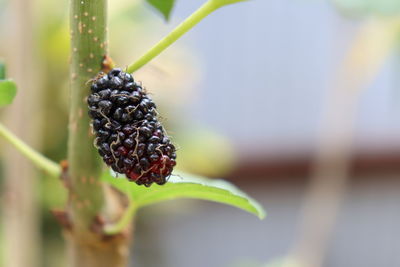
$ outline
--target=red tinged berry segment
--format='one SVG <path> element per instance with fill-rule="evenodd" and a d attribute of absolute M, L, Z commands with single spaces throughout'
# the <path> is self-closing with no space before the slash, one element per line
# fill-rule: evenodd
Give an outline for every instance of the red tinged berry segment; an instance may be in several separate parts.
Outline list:
<path fill-rule="evenodd" d="M 89 115 L 92 119 L 92 127 L 96 137 L 95 144 L 104 162 L 118 173 L 125 174 L 130 181 L 134 181 L 139 185 L 149 186 L 153 183 L 165 184 L 173 169 L 176 164 L 176 150 L 157 117 L 156 105 L 139 83 L 135 82 L 131 74 L 124 72 L 120 69 L 113 69 L 107 74 L 101 73 L 91 86 L 91 93 L 87 100 L 89 108 Z"/>

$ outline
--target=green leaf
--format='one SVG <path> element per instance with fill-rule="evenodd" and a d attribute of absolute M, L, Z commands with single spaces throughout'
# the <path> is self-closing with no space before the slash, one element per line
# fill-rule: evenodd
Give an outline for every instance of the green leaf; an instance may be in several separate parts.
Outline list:
<path fill-rule="evenodd" d="M 0 62 L 0 80 L 4 80 L 6 76 L 6 68 L 4 63 L 1 59 Z"/>
<path fill-rule="evenodd" d="M 170 14 L 174 5 L 175 0 L 146 0 L 147 2 L 163 15 L 165 20 L 168 21 L 170 16 Z"/>
<path fill-rule="evenodd" d="M 16 83 L 11 80 L 0 80 L 0 107 L 2 107 L 11 104 L 16 94 Z"/>
<path fill-rule="evenodd" d="M 178 172 L 179 176 L 171 176 L 169 180 L 166 184 L 161 186 L 154 184 L 150 187 L 139 186 L 132 182 L 129 182 L 125 177 L 115 178 L 107 171 L 103 176 L 103 180 L 128 195 L 138 208 L 165 201 L 182 198 L 199 199 L 222 203 L 233 206 L 251 213 L 263 219 L 266 215 L 264 210 L 260 204 L 233 185 L 226 181 L 219 179 L 212 179 Z"/>
<path fill-rule="evenodd" d="M 396 0 L 333 0 L 334 4 L 341 10 L 346 13 L 353 15 L 396 15 L 400 14 L 400 1 Z"/>

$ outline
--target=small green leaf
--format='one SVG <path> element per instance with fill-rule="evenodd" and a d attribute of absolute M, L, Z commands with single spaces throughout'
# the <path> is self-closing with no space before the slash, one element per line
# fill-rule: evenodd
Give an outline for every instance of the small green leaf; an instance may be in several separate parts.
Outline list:
<path fill-rule="evenodd" d="M 212 201 L 227 204 L 252 213 L 262 219 L 265 217 L 265 212 L 259 203 L 250 197 L 233 185 L 226 181 L 218 179 L 212 179 L 179 172 L 179 176 L 172 176 L 166 184 L 161 186 L 154 184 L 150 187 L 139 186 L 134 183 L 130 182 L 124 177 L 119 178 L 115 178 L 108 172 L 103 175 L 103 180 L 109 183 L 129 196 L 134 203 L 138 208 L 161 202 L 168 200 L 183 198 L 199 199 Z"/>
<path fill-rule="evenodd" d="M 11 80 L 0 80 L 0 107 L 2 107 L 11 104 L 16 94 L 16 83 Z"/>
<path fill-rule="evenodd" d="M 6 76 L 6 68 L 4 63 L 1 59 L 0 62 L 0 80 L 4 80 Z"/>
<path fill-rule="evenodd" d="M 170 14 L 173 8 L 175 0 L 146 0 L 147 2 L 163 15 L 166 21 L 168 21 L 170 16 Z"/>

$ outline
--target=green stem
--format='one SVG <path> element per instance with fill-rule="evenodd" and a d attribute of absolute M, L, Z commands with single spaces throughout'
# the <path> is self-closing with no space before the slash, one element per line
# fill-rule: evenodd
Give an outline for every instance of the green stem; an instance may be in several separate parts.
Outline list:
<path fill-rule="evenodd" d="M 101 64 L 103 56 L 107 54 L 106 23 L 107 0 L 98 0 L 94 1 L 86 0 L 70 0 L 71 5 L 70 12 L 71 50 L 70 97 L 69 131 L 68 150 L 68 175 L 72 193 L 76 198 L 71 198 L 70 211 L 74 219 L 75 231 L 80 234 L 87 232 L 95 217 L 100 214 L 105 201 L 103 191 L 101 186 L 97 186 L 101 171 L 101 166 L 100 158 L 93 144 L 94 137 L 91 133 L 90 124 L 90 120 L 87 114 L 87 104 L 85 100 L 90 92 L 88 81 L 94 77 L 101 69 Z M 91 205 L 82 205 L 85 201 Z M 90 179 L 93 183 L 89 183 Z"/>
<path fill-rule="evenodd" d="M 102 164 L 101 159 L 93 144 L 94 138 L 91 132 L 86 99 L 90 91 L 88 81 L 95 77 L 102 67 L 103 58 L 107 53 L 107 0 L 70 0 L 71 61 L 70 84 L 70 107 L 68 153 L 68 173 L 67 182 L 69 191 L 68 216 L 73 226 L 71 231 L 66 231 L 67 235 L 69 262 L 68 267 L 127 267 L 130 234 L 116 239 L 104 239 L 102 221 L 119 216 L 122 205 L 115 196 L 106 193 L 107 189 L 100 180 Z M 114 209 L 110 208 L 119 205 Z"/>
<path fill-rule="evenodd" d="M 61 169 L 59 165 L 45 157 L 41 154 L 32 148 L 21 140 L 6 128 L 4 125 L 0 124 L 0 135 L 6 139 L 10 143 L 20 152 L 27 158 L 33 162 L 37 167 L 45 171 L 49 174 L 55 177 L 59 177 L 61 173 Z"/>
<path fill-rule="evenodd" d="M 151 48 L 141 57 L 137 61 L 127 67 L 127 72 L 131 73 L 139 69 L 161 53 L 163 51 L 176 41 L 187 32 L 195 26 L 202 20 L 214 11 L 221 7 L 225 5 L 232 4 L 238 2 L 245 1 L 247 0 L 209 0 L 202 6 L 188 17 L 165 37 L 161 40 L 155 45 Z"/>
<path fill-rule="evenodd" d="M 103 231 L 107 234 L 111 235 L 119 233 L 123 230 L 127 228 L 127 227 L 132 221 L 137 211 L 138 206 L 133 203 L 132 199 L 129 205 L 129 206 L 125 211 L 123 215 L 119 221 L 117 223 L 105 226 Z"/>

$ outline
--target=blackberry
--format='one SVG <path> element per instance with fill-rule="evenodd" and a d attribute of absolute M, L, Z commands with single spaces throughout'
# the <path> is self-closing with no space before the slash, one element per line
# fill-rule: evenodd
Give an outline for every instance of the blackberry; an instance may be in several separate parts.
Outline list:
<path fill-rule="evenodd" d="M 95 136 L 95 145 L 104 162 L 118 173 L 125 174 L 129 181 L 133 181 L 140 185 L 150 186 L 152 183 L 165 184 L 173 169 L 176 164 L 176 150 L 157 117 L 156 105 L 139 83 L 135 82 L 131 74 L 124 72 L 116 67 L 107 74 L 101 72 L 91 85 L 91 93 L 87 100 L 89 108 L 89 115 L 92 119 L 92 126 Z"/>

